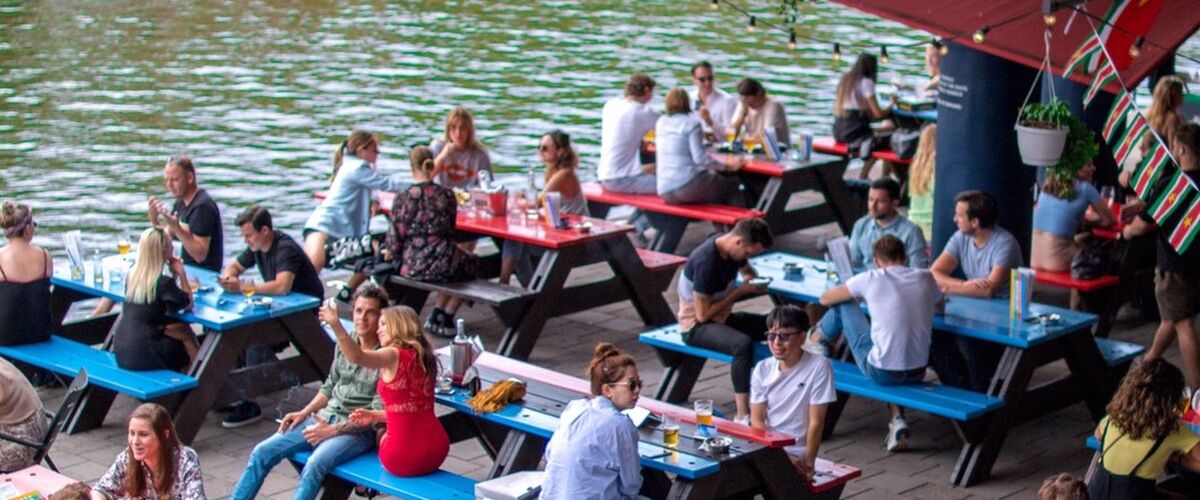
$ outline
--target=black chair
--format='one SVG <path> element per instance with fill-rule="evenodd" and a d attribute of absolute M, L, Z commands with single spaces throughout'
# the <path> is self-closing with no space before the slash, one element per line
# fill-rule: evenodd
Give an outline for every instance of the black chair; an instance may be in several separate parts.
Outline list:
<path fill-rule="evenodd" d="M 0 433 L 0 439 L 13 442 L 36 449 L 34 464 L 40 463 L 44 460 L 48 467 L 57 473 L 58 470 L 47 454 L 61 429 L 66 426 L 77 407 L 80 400 L 86 392 L 89 381 L 86 369 L 81 369 L 68 388 L 57 413 L 51 414 L 43 408 L 46 418 L 50 419 L 51 423 L 41 441 L 37 443 Z"/>

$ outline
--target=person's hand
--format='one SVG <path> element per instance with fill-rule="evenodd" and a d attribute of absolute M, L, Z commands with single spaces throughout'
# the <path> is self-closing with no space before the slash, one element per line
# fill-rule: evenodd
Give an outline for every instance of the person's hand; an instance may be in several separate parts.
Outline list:
<path fill-rule="evenodd" d="M 350 422 L 357 426 L 364 427 L 372 425 L 375 421 L 375 419 L 372 411 L 361 408 L 353 410 L 349 416 Z"/>
<path fill-rule="evenodd" d="M 761 294 L 768 292 L 768 287 L 764 285 L 753 284 L 749 279 L 745 279 L 739 288 L 739 292 L 744 295 Z"/>
<path fill-rule="evenodd" d="M 789 455 L 789 459 L 800 475 L 804 478 L 807 483 L 811 483 L 813 479 L 813 468 L 811 465 L 807 464 L 804 458 Z"/>
<path fill-rule="evenodd" d="M 314 447 L 323 441 L 338 434 L 335 427 L 319 417 L 313 417 L 316 423 L 308 427 L 303 431 L 303 435 L 306 441 Z"/>
<path fill-rule="evenodd" d="M 748 162 L 746 158 L 742 156 L 726 155 L 725 160 L 726 171 L 732 172 L 741 170 Z"/>
<path fill-rule="evenodd" d="M 982 289 L 991 289 L 991 282 L 984 278 L 975 278 L 977 279 L 968 280 L 962 283 L 964 286 L 973 288 Z"/>
<path fill-rule="evenodd" d="M 167 257 L 167 262 L 168 267 L 174 276 L 183 276 L 185 271 L 184 270 L 184 265 L 182 260 L 172 255 Z"/>
<path fill-rule="evenodd" d="M 642 173 L 654 175 L 656 166 L 654 163 L 649 163 L 648 164 L 644 164 L 641 168 Z"/>
<path fill-rule="evenodd" d="M 218 280 L 218 284 L 221 288 L 230 293 L 241 293 L 241 285 L 239 280 L 237 277 L 229 276 L 221 276 Z"/>
<path fill-rule="evenodd" d="M 706 105 L 701 105 L 699 109 L 698 108 L 700 119 L 701 117 L 702 121 L 711 127 L 713 123 L 713 120 L 709 111 Z"/>
<path fill-rule="evenodd" d="M 325 301 L 325 302 L 319 311 L 319 319 L 333 327 L 333 325 L 340 324 L 340 319 L 338 315 L 336 303 L 333 299 Z"/>
<path fill-rule="evenodd" d="M 308 413 L 301 411 L 286 413 L 282 418 L 277 432 L 282 434 L 286 431 L 293 429 L 308 417 Z"/>

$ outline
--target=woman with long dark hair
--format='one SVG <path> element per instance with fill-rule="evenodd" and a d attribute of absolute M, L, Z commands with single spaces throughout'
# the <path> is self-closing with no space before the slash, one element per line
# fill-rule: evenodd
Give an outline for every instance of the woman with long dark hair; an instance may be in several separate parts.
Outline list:
<path fill-rule="evenodd" d="M 850 154 L 866 160 L 860 174 L 860 178 L 867 178 L 871 168 L 870 153 L 886 144 L 886 136 L 876 135 L 870 123 L 886 118 L 891 115 L 892 105 L 882 109 L 876 98 L 875 87 L 878 75 L 878 64 L 874 55 L 864 53 L 860 55 L 850 70 L 842 75 L 838 84 L 835 98 L 833 135 L 836 141 L 847 144 Z"/>
<path fill-rule="evenodd" d="M 133 410 L 128 421 L 127 448 L 120 453 L 111 467 L 93 487 L 91 495 L 94 500 L 119 499 L 177 499 L 200 500 L 206 499 L 198 456 L 192 448 L 183 445 L 178 439 L 170 415 L 164 407 L 154 403 L 144 403 Z"/>

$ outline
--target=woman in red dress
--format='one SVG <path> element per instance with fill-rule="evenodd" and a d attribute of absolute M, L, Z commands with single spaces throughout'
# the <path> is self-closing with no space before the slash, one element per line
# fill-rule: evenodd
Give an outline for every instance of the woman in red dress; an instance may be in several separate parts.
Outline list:
<path fill-rule="evenodd" d="M 386 420 L 386 432 L 382 435 L 379 446 L 379 460 L 388 473 L 398 476 L 419 476 L 437 471 L 449 452 L 449 438 L 434 412 L 434 390 L 437 367 L 436 356 L 429 341 L 425 338 L 416 313 L 410 307 L 401 307 L 384 309 L 380 318 L 378 334 L 381 347 L 373 351 L 365 351 L 341 329 L 333 327 L 338 339 L 338 345 L 349 362 L 379 371 L 377 390 L 384 404 L 385 411 L 356 410 L 349 417 L 356 425 L 367 425 Z M 321 318 L 337 317 L 332 303 L 327 303 Z"/>

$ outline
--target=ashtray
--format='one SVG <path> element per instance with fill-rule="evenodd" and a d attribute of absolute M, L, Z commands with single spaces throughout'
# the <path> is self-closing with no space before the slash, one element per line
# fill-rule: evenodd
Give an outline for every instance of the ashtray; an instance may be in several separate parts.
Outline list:
<path fill-rule="evenodd" d="M 700 448 L 712 454 L 723 454 L 728 453 L 732 444 L 732 439 L 724 436 L 719 436 L 706 439 Z"/>
<path fill-rule="evenodd" d="M 803 280 L 804 264 L 794 263 L 786 263 L 783 268 L 784 276 L 784 280 L 795 281 L 799 281 Z"/>
<path fill-rule="evenodd" d="M 590 233 L 593 225 L 589 222 L 580 222 L 576 227 L 579 232 L 584 233 Z"/>
<path fill-rule="evenodd" d="M 247 303 L 254 309 L 269 309 L 274 300 L 270 297 L 261 296 L 257 297 L 252 297 L 247 299 Z"/>

